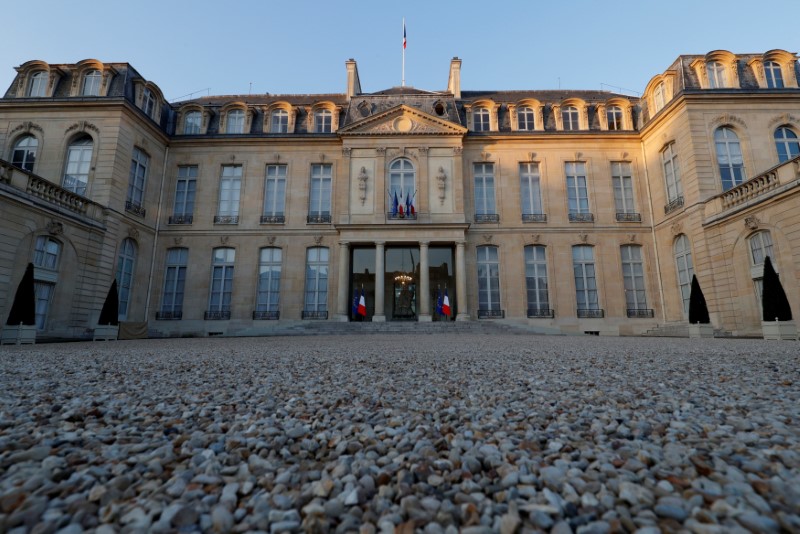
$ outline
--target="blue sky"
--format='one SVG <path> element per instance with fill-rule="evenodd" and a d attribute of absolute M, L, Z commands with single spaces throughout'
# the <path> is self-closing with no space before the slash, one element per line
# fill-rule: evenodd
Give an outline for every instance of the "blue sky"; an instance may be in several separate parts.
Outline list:
<path fill-rule="evenodd" d="M 726 49 L 736 53 L 761 52 L 778 47 L 795 53 L 800 47 L 800 0 L 779 0 L 757 3 L 737 0 L 608 1 L 508 1 L 456 2 L 404 0 L 392 2 L 343 0 L 337 2 L 281 1 L 138 0 L 134 2 L 41 0 L 36 2 L 10 2 L 3 7 L 3 43 L 0 47 L 0 86 L 4 92 L 14 78 L 14 67 L 34 58 L 53 63 L 72 63 L 88 58 L 132 64 L 144 77 L 156 83 L 170 101 L 191 94 L 242 94 L 253 93 L 311 93 L 344 92 L 346 59 L 357 59 L 363 91 L 372 92 L 401 84 L 402 18 L 406 19 L 408 46 L 406 53 L 406 85 L 435 91 L 446 88 L 450 58 L 462 58 L 462 89 L 594 89 L 643 91 L 650 77 L 665 70 L 679 54 L 702 54 L 715 49 Z"/>

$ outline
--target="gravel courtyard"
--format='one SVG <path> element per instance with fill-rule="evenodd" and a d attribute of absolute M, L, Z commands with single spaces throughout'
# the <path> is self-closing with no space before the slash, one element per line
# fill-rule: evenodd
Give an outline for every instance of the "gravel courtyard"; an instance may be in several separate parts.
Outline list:
<path fill-rule="evenodd" d="M 0 533 L 154 532 L 496 532 L 800 532 L 800 344 L 754 340 L 445 335 L 388 335 L 158 340 L 3 347 L 0 351 Z"/>

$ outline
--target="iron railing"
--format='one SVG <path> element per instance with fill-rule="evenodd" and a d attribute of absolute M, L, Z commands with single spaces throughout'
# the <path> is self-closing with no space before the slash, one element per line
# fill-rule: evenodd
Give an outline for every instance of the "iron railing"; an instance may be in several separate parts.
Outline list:
<path fill-rule="evenodd" d="M 177 215 L 177 214 L 169 217 L 168 223 L 172 225 L 184 225 L 193 223 L 193 215 L 189 214 L 185 214 Z"/>
<path fill-rule="evenodd" d="M 146 213 L 146 209 L 139 204 L 131 201 L 125 201 L 125 210 L 134 214 L 141 217 L 145 217 Z"/>
<path fill-rule="evenodd" d="M 478 319 L 489 319 L 504 318 L 505 314 L 504 310 L 482 310 L 478 309 Z"/>
<path fill-rule="evenodd" d="M 594 222 L 594 217 L 593 213 L 577 213 L 573 212 L 568 214 L 568 218 L 569 222 Z"/>
<path fill-rule="evenodd" d="M 684 206 L 684 197 L 681 195 L 672 200 L 666 205 L 664 207 L 664 211 L 665 215 L 670 213 Z"/>
<path fill-rule="evenodd" d="M 260 223 L 265 224 L 285 224 L 285 215 L 281 214 L 279 215 L 262 215 L 260 219 Z"/>
<path fill-rule="evenodd" d="M 500 219 L 499 214 L 493 213 L 487 213 L 485 214 L 475 214 L 475 223 L 499 223 Z"/>
<path fill-rule="evenodd" d="M 577 318 L 604 318 L 604 309 L 577 309 Z"/>
<path fill-rule="evenodd" d="M 627 318 L 654 318 L 654 309 L 641 309 L 637 308 L 635 309 L 627 309 Z"/>
<path fill-rule="evenodd" d="M 522 213 L 522 222 L 547 222 L 547 215 L 543 213 Z"/>
<path fill-rule="evenodd" d="M 554 309 L 536 308 L 528 308 L 527 313 L 527 318 L 554 318 Z"/>
<path fill-rule="evenodd" d="M 279 320 L 279 311 L 253 311 L 252 316 L 252 320 Z"/>
<path fill-rule="evenodd" d="M 328 311 L 307 311 L 303 310 L 301 314 L 301 319 L 322 320 L 327 320 L 328 316 Z"/>
<path fill-rule="evenodd" d="M 307 215 L 307 224 L 330 224 L 332 220 L 330 214 L 323 214 L 319 215 Z"/>
<path fill-rule="evenodd" d="M 231 316 L 230 310 L 209 310 L 205 312 L 204 317 L 205 320 L 229 320 Z"/>
<path fill-rule="evenodd" d="M 182 311 L 160 311 L 156 313 L 156 320 L 182 320 Z"/>
<path fill-rule="evenodd" d="M 216 215 L 214 218 L 214 224 L 226 224 L 237 225 L 239 222 L 239 215 Z"/>
<path fill-rule="evenodd" d="M 616 221 L 621 222 L 641 222 L 642 218 L 640 213 L 630 212 L 616 212 Z"/>

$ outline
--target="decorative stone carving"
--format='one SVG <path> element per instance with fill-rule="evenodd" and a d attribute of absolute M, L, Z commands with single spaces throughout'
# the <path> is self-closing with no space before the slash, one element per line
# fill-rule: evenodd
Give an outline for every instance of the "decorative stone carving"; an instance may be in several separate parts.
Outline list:
<path fill-rule="evenodd" d="M 275 153 L 274 156 L 274 160 L 276 164 L 280 162 L 280 159 L 281 157 L 279 153 Z"/>
<path fill-rule="evenodd" d="M 735 124 L 743 128 L 747 128 L 745 122 L 740 118 L 734 115 L 726 113 L 714 118 L 711 122 L 711 126 L 722 126 L 728 124 Z"/>
<path fill-rule="evenodd" d="M 52 220 L 47 223 L 46 227 L 48 232 L 52 235 L 59 235 L 63 234 L 63 224 L 55 220 Z"/>
<path fill-rule="evenodd" d="M 540 242 L 540 234 L 532 234 L 531 237 L 532 243 L 537 244 L 541 243 Z"/>
<path fill-rule="evenodd" d="M 455 146 L 457 147 L 453 147 L 453 154 L 456 155 L 461 155 L 463 151 L 463 147 L 459 146 Z"/>
<path fill-rule="evenodd" d="M 386 148 L 384 147 L 377 147 L 375 150 L 377 155 L 381 156 L 385 156 Z"/>
<path fill-rule="evenodd" d="M 181 236 L 177 236 L 173 238 L 173 241 L 175 245 L 181 245 L 183 241 L 183 237 Z"/>
<path fill-rule="evenodd" d="M 534 152 L 529 152 L 528 155 L 528 161 L 533 163 L 537 154 Z"/>
<path fill-rule="evenodd" d="M 25 121 L 17 126 L 12 130 L 11 130 L 10 134 L 14 134 L 16 132 L 21 130 L 29 134 L 31 130 L 36 130 L 43 133 L 42 127 L 37 124 L 30 121 Z"/>
<path fill-rule="evenodd" d="M 66 134 L 74 130 L 76 130 L 80 132 L 84 132 L 88 130 L 91 130 L 99 134 L 99 129 L 93 124 L 87 121 L 83 120 L 69 126 L 65 131 Z"/>
<path fill-rule="evenodd" d="M 483 238 L 486 243 L 490 243 L 492 241 L 493 235 L 489 234 L 485 235 L 484 234 Z"/>
<path fill-rule="evenodd" d="M 321 162 L 323 162 L 325 161 L 325 157 L 326 157 L 324 153 L 320 153 L 319 157 Z"/>
<path fill-rule="evenodd" d="M 587 243 L 588 241 L 588 234 L 586 233 L 581 233 L 577 235 L 581 243 Z"/>
<path fill-rule="evenodd" d="M 224 236 L 220 236 L 220 241 L 222 245 L 227 245 L 230 239 L 230 237 L 226 235 L 222 235 Z"/>
<path fill-rule="evenodd" d="M 348 158 L 351 157 L 352 148 L 348 147 L 343 147 L 342 149 L 342 153 L 344 157 Z"/>
<path fill-rule="evenodd" d="M 773 117 L 770 121 L 769 124 L 770 129 L 772 129 L 779 125 L 794 123 L 798 123 L 799 119 L 793 115 L 786 113 Z"/>
<path fill-rule="evenodd" d="M 576 160 L 580 160 L 581 159 L 583 155 L 582 152 L 575 151 L 575 158 Z"/>
<path fill-rule="evenodd" d="M 129 227 L 127 233 L 129 237 L 135 240 L 139 240 L 140 233 L 138 229 L 134 227 Z"/>
<path fill-rule="evenodd" d="M 359 198 L 363 207 L 367 196 L 367 185 L 368 175 L 365 167 L 362 166 L 358 176 Z"/>
<path fill-rule="evenodd" d="M 744 223 L 747 228 L 751 230 L 757 230 L 760 224 L 760 219 L 756 216 L 750 216 L 745 218 Z"/>
<path fill-rule="evenodd" d="M 671 224 L 671 228 L 673 235 L 678 235 L 682 233 L 682 223 L 678 222 L 677 222 L 672 225 Z"/>
<path fill-rule="evenodd" d="M 485 151 L 481 152 L 481 161 L 489 161 L 491 154 Z"/>
<path fill-rule="evenodd" d="M 231 162 L 234 162 L 236 158 L 236 155 L 235 154 L 231 154 L 229 158 Z"/>
<path fill-rule="evenodd" d="M 266 240 L 269 245 L 274 245 L 276 241 L 276 236 L 272 235 L 268 236 L 266 236 Z"/>
<path fill-rule="evenodd" d="M 447 176 L 442 166 L 440 166 L 437 173 L 436 177 L 437 185 L 439 192 L 438 197 L 440 201 L 440 205 L 444 204 L 446 188 L 446 184 Z"/>
<path fill-rule="evenodd" d="M 320 245 L 322 243 L 324 236 L 322 235 L 317 235 L 313 237 L 314 242 L 316 245 Z"/>
<path fill-rule="evenodd" d="M 629 234 L 628 237 L 629 242 L 634 243 L 637 241 L 637 235 L 635 234 Z"/>
<path fill-rule="evenodd" d="M 430 147 L 418 147 L 418 151 L 421 156 L 427 156 L 429 148 Z"/>
<path fill-rule="evenodd" d="M 621 153 L 621 158 L 622 160 L 626 160 L 628 158 L 629 154 L 629 153 L 624 151 L 622 152 Z"/>

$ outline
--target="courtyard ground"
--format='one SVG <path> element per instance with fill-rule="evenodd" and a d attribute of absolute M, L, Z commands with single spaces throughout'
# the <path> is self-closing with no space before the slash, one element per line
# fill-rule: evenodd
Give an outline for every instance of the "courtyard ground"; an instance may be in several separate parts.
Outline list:
<path fill-rule="evenodd" d="M 0 351 L 0 532 L 284 532 L 578 532 L 800 532 L 800 345 L 759 340 L 508 336 L 443 334 L 151 340 L 3 347 Z"/>

